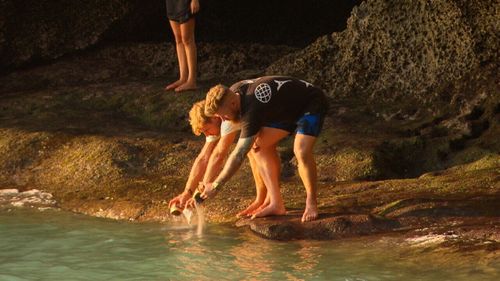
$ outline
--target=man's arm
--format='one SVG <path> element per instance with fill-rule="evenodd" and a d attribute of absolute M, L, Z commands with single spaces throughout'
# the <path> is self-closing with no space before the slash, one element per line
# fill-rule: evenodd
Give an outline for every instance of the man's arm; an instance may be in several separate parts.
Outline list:
<path fill-rule="evenodd" d="M 247 154 L 250 150 L 257 136 L 255 135 L 248 137 L 239 139 L 235 148 L 229 157 L 222 171 L 212 184 L 209 184 L 208 188 L 208 192 L 206 192 L 202 198 L 206 198 L 211 197 L 215 194 L 215 190 L 212 189 L 215 182 L 217 185 L 215 186 L 219 189 L 234 175 L 239 168 L 246 157 Z"/>
<path fill-rule="evenodd" d="M 197 186 L 198 183 L 202 178 L 206 169 L 210 156 L 217 144 L 217 140 L 212 142 L 206 142 L 195 160 L 191 169 L 189 177 L 184 190 L 182 193 L 170 200 L 169 205 L 169 209 L 172 205 L 177 204 L 183 207 L 186 202 L 192 197 L 193 191 Z"/>
<path fill-rule="evenodd" d="M 219 173 L 223 166 L 225 158 L 226 158 L 229 152 L 230 147 L 239 131 L 235 131 L 228 134 L 222 136 L 217 144 L 210 157 L 206 171 L 203 180 L 204 183 L 211 183 L 216 177 Z"/>
<path fill-rule="evenodd" d="M 191 169 L 188 180 L 185 187 L 184 191 L 192 194 L 195 189 L 197 188 L 198 184 L 202 179 L 205 173 L 211 155 L 218 143 L 218 141 L 214 141 L 212 142 L 205 142 L 204 146 L 195 160 Z"/>

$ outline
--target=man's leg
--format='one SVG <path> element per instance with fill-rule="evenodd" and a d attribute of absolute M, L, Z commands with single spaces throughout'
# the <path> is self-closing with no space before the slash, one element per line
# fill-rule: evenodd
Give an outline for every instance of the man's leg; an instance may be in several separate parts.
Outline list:
<path fill-rule="evenodd" d="M 269 204 L 256 212 L 255 211 L 251 218 L 273 215 L 281 215 L 286 213 L 282 198 L 280 192 L 280 184 L 279 180 L 280 176 L 280 159 L 276 149 L 276 144 L 290 133 L 286 131 L 279 129 L 267 127 L 263 127 L 259 133 L 259 136 L 254 146 L 255 148 L 253 152 L 262 178 L 267 188 L 267 193 L 269 197 Z"/>
<path fill-rule="evenodd" d="M 263 204 L 267 194 L 267 190 L 263 180 L 260 175 L 253 151 L 248 152 L 248 156 L 251 168 L 255 183 L 256 191 L 256 197 L 254 201 L 244 210 L 237 214 L 238 217 L 242 217 L 250 215 L 255 210 Z"/>
<path fill-rule="evenodd" d="M 187 61 L 187 66 L 188 72 L 187 79 L 185 82 L 175 89 L 178 92 L 188 90 L 197 89 L 197 52 L 195 38 L 195 18 L 193 17 L 186 22 L 180 25 L 181 35 Z"/>
<path fill-rule="evenodd" d="M 298 170 L 306 191 L 307 196 L 306 201 L 306 207 L 302 218 L 302 222 L 312 221 L 316 219 L 318 215 L 317 202 L 317 175 L 316 164 L 313 153 L 313 147 L 317 137 L 301 134 L 297 134 L 294 143 L 294 153 L 298 162 Z"/>
<path fill-rule="evenodd" d="M 170 20 L 169 22 L 173 32 L 176 44 L 176 51 L 178 60 L 179 68 L 179 72 L 180 76 L 178 80 L 168 85 L 165 89 L 168 90 L 174 89 L 184 83 L 188 78 L 188 69 L 187 65 L 186 52 L 184 48 L 184 45 L 182 41 L 181 26 L 178 22 Z"/>

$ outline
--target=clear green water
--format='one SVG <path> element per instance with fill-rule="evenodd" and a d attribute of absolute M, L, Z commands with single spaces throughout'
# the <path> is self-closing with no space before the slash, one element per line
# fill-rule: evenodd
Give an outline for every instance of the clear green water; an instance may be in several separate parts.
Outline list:
<path fill-rule="evenodd" d="M 278 242 L 265 240 L 229 226 L 208 225 L 201 237 L 196 234 L 196 230 L 181 225 L 141 224 L 122 222 L 93 218 L 57 211 L 13 210 L 0 210 L 0 280 L 243 280 L 339 280 L 343 281 L 386 280 L 500 280 L 500 262 L 477 254 L 464 253 L 442 248 L 416 248 L 405 245 L 397 238 L 360 239 L 344 241 L 312 241 Z"/>

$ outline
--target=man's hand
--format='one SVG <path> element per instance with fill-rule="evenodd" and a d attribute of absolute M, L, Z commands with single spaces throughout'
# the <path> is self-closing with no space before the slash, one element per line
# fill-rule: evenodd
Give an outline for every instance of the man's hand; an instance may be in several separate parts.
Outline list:
<path fill-rule="evenodd" d="M 213 184 L 215 183 L 208 183 L 204 185 L 204 189 L 201 195 L 201 198 L 205 200 L 211 198 L 215 197 L 215 194 L 216 196 L 218 190 L 216 189 L 216 185 Z"/>
<path fill-rule="evenodd" d="M 196 201 L 195 199 L 191 197 L 188 201 L 187 199 L 186 206 L 186 208 L 195 209 L 196 207 Z"/>
<path fill-rule="evenodd" d="M 191 0 L 190 9 L 191 7 L 191 12 L 192 14 L 196 14 L 200 9 L 199 1 L 197 0 Z"/>
<path fill-rule="evenodd" d="M 184 191 L 184 192 L 173 198 L 169 203 L 169 208 L 171 208 L 174 204 L 180 207 L 180 208 L 184 208 L 185 205 L 187 201 L 191 198 L 191 194 L 187 191 Z"/>

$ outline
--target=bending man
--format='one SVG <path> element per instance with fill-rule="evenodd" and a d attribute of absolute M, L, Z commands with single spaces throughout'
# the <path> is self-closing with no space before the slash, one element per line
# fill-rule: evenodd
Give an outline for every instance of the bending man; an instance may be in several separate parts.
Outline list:
<path fill-rule="evenodd" d="M 287 135 L 296 132 L 294 143 L 294 153 L 298 161 L 298 171 L 306 190 L 306 207 L 302 217 L 303 222 L 316 219 L 318 215 L 317 204 L 317 178 L 316 165 L 313 153 L 313 147 L 317 137 L 320 133 L 327 110 L 327 100 L 323 92 L 310 83 L 292 77 L 276 76 L 267 76 L 252 80 L 247 80 L 246 84 L 235 91 L 222 85 L 215 86 L 207 93 L 205 109 L 206 115 L 219 117 L 224 120 L 236 121 L 240 123 L 241 129 L 240 137 L 235 148 L 228 159 L 222 171 L 212 183 L 206 185 L 201 198 L 209 198 L 215 195 L 217 189 L 224 185 L 239 168 L 247 153 L 255 146 L 254 155 L 259 165 L 259 170 L 266 186 L 270 200 L 269 204 L 255 213 L 253 217 L 284 214 L 286 212 L 281 198 L 279 182 L 280 162 L 276 149 L 277 143 Z"/>
<path fill-rule="evenodd" d="M 184 191 L 169 202 L 169 208 L 175 203 L 182 208 L 191 197 L 199 182 L 202 181 L 207 183 L 213 181 L 221 169 L 230 147 L 240 129 L 239 123 L 227 121 L 221 122 L 221 119 L 217 117 L 207 117 L 204 113 L 204 109 L 205 101 L 201 101 L 194 104 L 189 114 L 192 128 L 194 134 L 199 135 L 202 133 L 207 137 L 204 145 L 194 162 L 189 175 Z M 250 152 L 248 155 L 256 186 L 256 199 L 244 210 L 237 214 L 243 216 L 251 214 L 259 207 L 263 205 L 266 197 L 266 188 L 257 170 L 256 163 Z"/>

